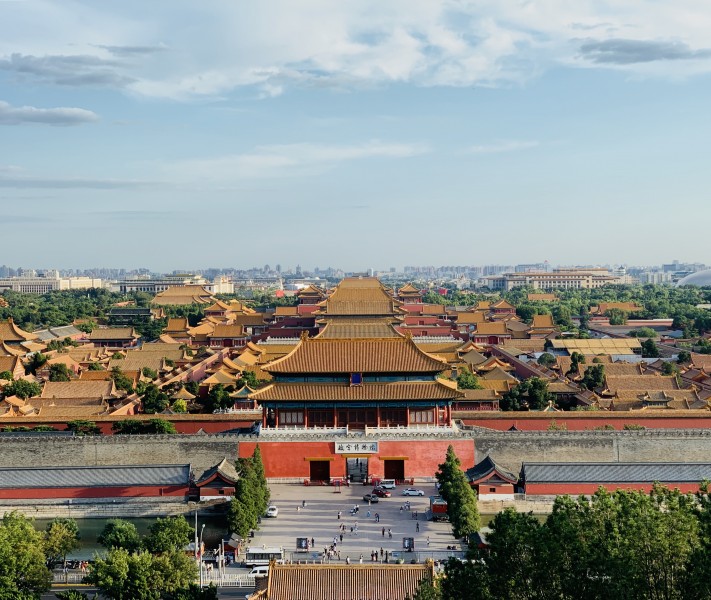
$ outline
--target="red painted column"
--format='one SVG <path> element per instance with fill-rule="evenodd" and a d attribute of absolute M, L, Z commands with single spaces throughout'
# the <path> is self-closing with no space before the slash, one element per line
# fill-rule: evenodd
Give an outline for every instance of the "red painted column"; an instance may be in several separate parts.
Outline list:
<path fill-rule="evenodd" d="M 279 409 L 275 409 L 275 428 L 278 428 L 279 424 Z"/>
<path fill-rule="evenodd" d="M 337 411 L 335 406 L 334 405 L 333 412 L 333 426 L 334 428 L 337 427 Z"/>
<path fill-rule="evenodd" d="M 304 424 L 304 428 L 308 428 L 308 412 L 307 408 L 304 408 L 304 418 L 303 422 Z"/>
<path fill-rule="evenodd" d="M 381 426 L 381 419 L 380 406 L 377 406 L 376 409 L 376 424 L 378 428 Z"/>
<path fill-rule="evenodd" d="M 266 428 L 267 424 L 267 410 L 265 409 L 263 409 L 262 420 L 262 426 Z"/>

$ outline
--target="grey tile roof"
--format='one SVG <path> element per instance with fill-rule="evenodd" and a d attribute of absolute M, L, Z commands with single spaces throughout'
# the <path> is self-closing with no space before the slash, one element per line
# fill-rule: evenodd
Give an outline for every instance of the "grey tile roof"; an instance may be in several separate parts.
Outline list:
<path fill-rule="evenodd" d="M 711 480 L 711 463 L 524 463 L 522 467 L 522 477 L 526 483 L 630 483 L 653 482 L 658 481 L 662 483 L 696 483 L 706 480 Z"/>
<path fill-rule="evenodd" d="M 155 465 L 75 467 L 0 468 L 0 489 L 29 488 L 92 487 L 152 486 L 161 485 L 188 485 L 190 474 L 190 465 L 185 465 Z"/>

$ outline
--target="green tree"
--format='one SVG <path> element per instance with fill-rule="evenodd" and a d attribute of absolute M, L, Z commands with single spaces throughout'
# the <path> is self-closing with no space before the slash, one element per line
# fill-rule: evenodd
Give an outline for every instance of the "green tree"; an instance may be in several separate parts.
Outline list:
<path fill-rule="evenodd" d="M 46 556 L 51 562 L 55 562 L 61 559 L 64 565 L 66 563 L 66 555 L 80 547 L 80 538 L 78 525 L 74 519 L 68 518 L 54 518 L 47 526 L 44 538 L 44 547 Z"/>
<path fill-rule="evenodd" d="M 101 371 L 105 370 L 104 366 L 101 363 L 97 362 L 90 362 L 88 366 L 88 370 L 91 371 Z"/>
<path fill-rule="evenodd" d="M 445 566 L 444 576 L 439 581 L 441 596 L 442 600 L 499 600 L 490 594 L 488 582 L 488 572 L 480 555 L 476 553 L 472 560 L 464 562 L 451 557 Z M 518 598 L 516 595 L 510 598 Z"/>
<path fill-rule="evenodd" d="M 641 345 L 642 351 L 642 356 L 649 358 L 656 358 L 660 356 L 659 350 L 654 340 L 650 338 L 643 341 Z"/>
<path fill-rule="evenodd" d="M 609 319 L 610 325 L 623 325 L 627 323 L 628 313 L 619 309 L 614 308 L 610 310 L 606 313 Z"/>
<path fill-rule="evenodd" d="M 547 352 L 542 353 L 536 362 L 540 365 L 549 368 L 556 364 L 556 360 L 554 356 Z"/>
<path fill-rule="evenodd" d="M 51 426 L 43 425 L 37 425 L 39 426 L 34 426 L 32 429 L 33 432 L 52 432 L 57 431 L 57 429 Z"/>
<path fill-rule="evenodd" d="M 228 527 L 230 531 L 235 533 L 243 538 L 247 538 L 253 526 L 253 514 L 245 504 L 235 495 L 230 502 L 227 518 Z"/>
<path fill-rule="evenodd" d="M 150 551 L 154 553 L 163 553 L 171 550 L 182 551 L 190 543 L 193 533 L 193 529 L 183 516 L 159 518 L 149 527 L 149 534 L 144 541 L 145 547 Z"/>
<path fill-rule="evenodd" d="M 52 382 L 66 382 L 71 381 L 70 373 L 66 365 L 62 363 L 58 363 L 50 365 L 49 370 L 49 380 Z"/>
<path fill-rule="evenodd" d="M 27 374 L 36 375 L 37 371 L 43 367 L 48 360 L 47 356 L 39 352 L 35 352 L 31 357 L 25 368 Z"/>
<path fill-rule="evenodd" d="M 580 383 L 589 390 L 602 387 L 605 382 L 605 369 L 604 364 L 595 364 L 586 368 L 582 379 Z"/>
<path fill-rule="evenodd" d="M 52 576 L 45 563 L 46 559 L 43 550 L 43 535 L 34 529 L 32 520 L 15 511 L 4 515 L 0 521 L 0 599 L 5 600 L 34 600 L 50 588 Z"/>
<path fill-rule="evenodd" d="M 571 355 L 571 364 L 569 370 L 564 374 L 569 377 L 571 376 L 574 377 L 578 375 L 579 371 L 579 365 L 584 364 L 586 359 L 584 355 L 578 352 L 574 351 Z"/>
<path fill-rule="evenodd" d="M 74 420 L 68 422 L 66 429 L 69 431 L 73 431 L 77 436 L 100 435 L 101 431 L 100 427 L 95 422 L 86 420 Z"/>
<path fill-rule="evenodd" d="M 680 373 L 680 370 L 678 364 L 674 362 L 664 362 L 661 370 L 663 375 L 668 376 L 672 375 L 676 375 Z"/>
<path fill-rule="evenodd" d="M 125 419 L 123 420 L 114 422 L 112 425 L 112 430 L 115 434 L 134 435 L 143 433 L 143 423 L 137 419 Z"/>
<path fill-rule="evenodd" d="M 117 365 L 111 369 L 111 376 L 117 389 L 124 391 L 129 394 L 134 392 L 133 384 L 132 380 L 127 377 Z M 123 358 L 123 354 L 121 357 Z"/>
<path fill-rule="evenodd" d="M 55 592 L 55 595 L 58 600 L 90 600 L 88 595 L 79 591 L 74 589 L 68 590 Z"/>
<path fill-rule="evenodd" d="M 167 420 L 159 418 L 155 418 L 143 423 L 142 433 L 151 434 L 178 434 L 175 425 L 171 422 Z"/>
<path fill-rule="evenodd" d="M 87 321 L 87 322 L 76 324 L 77 329 L 78 329 L 84 333 L 89 334 L 93 331 L 96 326 L 96 323 L 92 321 Z"/>
<path fill-rule="evenodd" d="M 691 354 L 687 351 L 680 351 L 677 357 L 677 363 L 680 364 L 687 364 L 691 362 Z"/>
<path fill-rule="evenodd" d="M 217 588 L 212 583 L 207 587 L 202 588 L 198 585 L 191 583 L 187 589 L 183 589 L 176 592 L 170 596 L 170 600 L 218 600 Z"/>
<path fill-rule="evenodd" d="M 140 549 L 141 545 L 141 540 L 136 527 L 133 523 L 120 519 L 111 519 L 106 524 L 98 538 L 98 543 L 108 549 L 121 548 L 131 553 Z"/>
<path fill-rule="evenodd" d="M 216 410 L 225 409 L 234 405 L 234 401 L 229 396 L 229 394 L 222 384 L 217 384 L 211 388 L 206 399 L 205 406 L 206 411 L 210 413 L 214 412 Z"/>
<path fill-rule="evenodd" d="M 482 389 L 478 379 L 472 372 L 465 368 L 462 368 L 460 373 L 457 378 L 457 385 L 459 389 Z"/>
<path fill-rule="evenodd" d="M 185 399 L 178 399 L 173 402 L 171 407 L 174 412 L 179 413 L 187 413 L 187 403 Z"/>
<path fill-rule="evenodd" d="M 197 574 L 197 567 L 194 561 L 181 551 L 170 550 L 158 557 L 144 551 L 131 553 L 120 547 L 109 551 L 106 557 L 96 559 L 85 579 L 88 583 L 95 585 L 103 595 L 112 600 L 158 600 L 162 597 L 188 588 L 194 581 Z"/>
<path fill-rule="evenodd" d="M 248 371 L 242 371 L 240 380 L 250 388 L 255 389 L 261 386 L 264 382 L 263 380 L 259 380 L 254 372 L 246 370 Z M 190 391 L 192 393 L 198 393 Z"/>
<path fill-rule="evenodd" d="M 0 372 L 0 379 L 8 381 L 12 381 L 13 379 L 13 374 L 9 371 L 5 370 L 7 371 L 4 371 Z"/>
<path fill-rule="evenodd" d="M 479 529 L 480 521 L 477 505 L 476 494 L 469 483 L 465 474 L 461 469 L 461 463 L 455 453 L 454 448 L 450 445 L 447 450 L 444 463 L 439 465 L 439 470 L 435 475 L 440 485 L 440 493 L 443 499 L 447 501 L 447 511 L 455 537 L 465 537 Z"/>
<path fill-rule="evenodd" d="M 532 513 L 519 513 L 511 508 L 506 508 L 496 516 L 490 524 L 492 530 L 487 536 L 488 551 L 484 558 L 487 569 L 489 590 L 493 598 L 512 598 L 531 599 L 541 597 L 538 593 L 545 578 L 546 571 L 541 545 L 540 524 Z"/>
<path fill-rule="evenodd" d="M 143 376 L 153 380 L 158 378 L 158 374 L 155 370 L 148 367 L 143 367 L 142 371 L 141 371 Z"/>
<path fill-rule="evenodd" d="M 505 393 L 500 402 L 500 409 L 506 411 L 540 410 L 548 406 L 553 399 L 553 394 L 548 391 L 548 381 L 537 377 L 531 377 L 513 388 L 509 392 Z"/>
<path fill-rule="evenodd" d="M 642 327 L 637 329 L 636 329 L 629 332 L 629 335 L 633 337 L 646 338 L 655 338 L 659 336 L 656 331 L 650 327 Z"/>
<path fill-rule="evenodd" d="M 418 588 L 412 600 L 442 600 L 442 596 L 438 587 L 435 586 L 433 582 L 428 579 L 423 579 Z M 407 600 L 409 600 L 408 596 Z"/>
<path fill-rule="evenodd" d="M 144 412 L 148 414 L 153 414 L 164 411 L 169 404 L 169 396 L 153 383 L 149 383 L 145 387 L 141 398 Z"/>
<path fill-rule="evenodd" d="M 5 397 L 16 396 L 19 398 L 26 399 L 32 397 L 36 397 L 40 395 L 42 391 L 40 384 L 21 379 L 18 379 L 5 386 L 3 393 Z"/>

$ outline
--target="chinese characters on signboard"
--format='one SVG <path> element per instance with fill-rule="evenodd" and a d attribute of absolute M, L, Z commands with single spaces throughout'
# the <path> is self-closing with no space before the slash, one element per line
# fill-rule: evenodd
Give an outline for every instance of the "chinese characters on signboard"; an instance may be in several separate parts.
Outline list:
<path fill-rule="evenodd" d="M 338 454 L 361 453 L 378 453 L 378 442 L 335 442 L 335 452 Z"/>

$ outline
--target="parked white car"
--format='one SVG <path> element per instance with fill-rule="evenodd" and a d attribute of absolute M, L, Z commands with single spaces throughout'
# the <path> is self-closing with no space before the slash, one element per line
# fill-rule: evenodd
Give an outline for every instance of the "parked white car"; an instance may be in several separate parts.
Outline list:
<path fill-rule="evenodd" d="M 404 490 L 403 489 L 402 495 L 405 496 L 423 496 L 425 495 L 424 491 L 419 489 L 413 488 L 408 488 Z"/>
<path fill-rule="evenodd" d="M 267 508 L 265 516 L 267 517 L 276 518 L 278 515 L 278 507 L 274 506 L 275 505 L 271 505 Z"/>

